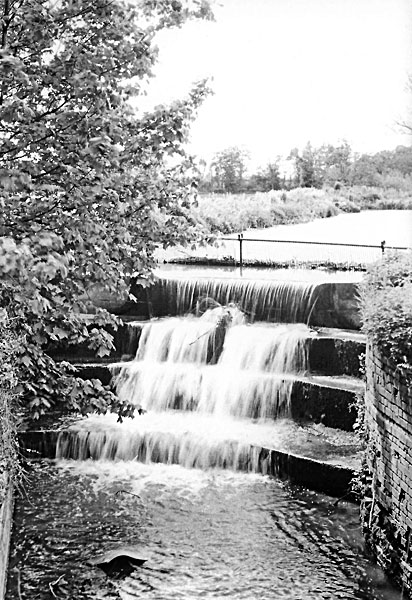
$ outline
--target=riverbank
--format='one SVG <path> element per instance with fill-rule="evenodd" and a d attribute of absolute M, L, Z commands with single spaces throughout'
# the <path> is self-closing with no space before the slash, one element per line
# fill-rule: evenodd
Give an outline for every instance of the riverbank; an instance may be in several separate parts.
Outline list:
<path fill-rule="evenodd" d="M 266 193 L 244 194 L 217 194 L 199 195 L 198 206 L 193 208 L 193 214 L 196 220 L 202 222 L 213 232 L 227 234 L 241 231 L 251 228 L 266 228 L 278 225 L 304 223 L 320 218 L 328 218 L 343 213 L 355 213 L 367 210 L 412 210 L 412 192 L 403 191 L 392 188 L 372 188 L 364 186 L 356 186 L 337 190 L 330 188 L 321 189 L 309 188 L 298 188 L 291 190 L 274 190 Z"/>

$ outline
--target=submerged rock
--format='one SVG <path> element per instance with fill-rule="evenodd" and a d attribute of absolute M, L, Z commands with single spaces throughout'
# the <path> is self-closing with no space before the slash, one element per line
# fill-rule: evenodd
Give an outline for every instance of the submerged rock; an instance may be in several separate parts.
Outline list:
<path fill-rule="evenodd" d="M 147 560 L 147 558 L 142 558 L 133 547 L 119 547 L 119 548 L 109 551 L 97 557 L 87 560 L 88 564 L 99 567 L 110 577 L 124 577 L 130 574 L 139 566 L 143 565 Z"/>

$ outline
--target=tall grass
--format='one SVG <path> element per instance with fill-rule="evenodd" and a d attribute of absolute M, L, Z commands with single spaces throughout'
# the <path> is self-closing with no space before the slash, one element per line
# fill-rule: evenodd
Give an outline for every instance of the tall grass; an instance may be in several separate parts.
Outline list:
<path fill-rule="evenodd" d="M 259 228 L 270 227 L 274 225 L 309 221 L 316 218 L 337 215 L 339 211 L 323 190 L 297 188 L 290 191 L 274 191 L 265 193 L 245 194 L 225 194 L 201 196 L 199 200 L 199 206 L 194 209 L 194 216 L 206 223 L 211 230 L 226 233 L 240 231 L 251 228 Z"/>
<path fill-rule="evenodd" d="M 195 219 L 206 224 L 212 232 L 231 233 L 252 228 L 263 228 L 281 224 L 290 224 L 310 221 L 317 218 L 325 218 L 337 215 L 342 212 L 357 212 L 361 210 L 378 209 L 412 209 L 412 194 L 407 191 L 398 190 L 393 188 L 374 188 L 363 186 L 358 186 L 339 190 L 330 189 L 297 188 L 287 191 L 282 190 L 263 193 L 259 192 L 252 194 L 214 194 L 200 196 L 198 206 L 193 211 Z"/>

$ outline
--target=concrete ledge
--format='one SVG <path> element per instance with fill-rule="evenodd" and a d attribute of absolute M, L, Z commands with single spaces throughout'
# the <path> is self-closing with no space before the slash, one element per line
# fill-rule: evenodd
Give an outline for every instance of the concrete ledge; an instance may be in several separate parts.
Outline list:
<path fill-rule="evenodd" d="M 320 492 L 339 497 L 350 495 L 350 482 L 355 473 L 355 468 L 318 460 L 289 452 L 261 447 L 251 446 L 257 454 L 257 472 L 290 482 Z M 22 454 L 27 457 L 52 458 L 56 457 L 56 450 L 59 431 L 32 431 L 20 433 L 19 439 Z M 76 432 L 68 431 L 61 432 L 68 438 L 72 438 L 73 448 L 76 449 Z M 240 470 L 249 471 L 249 462 L 239 466 Z M 144 452 L 140 460 L 145 458 Z M 160 457 L 157 462 L 161 462 Z M 90 454 L 89 458 L 93 458 Z"/>
<path fill-rule="evenodd" d="M 365 353 L 365 342 L 351 339 L 340 339 L 337 337 L 325 337 L 319 336 L 310 340 L 309 345 L 309 368 L 312 373 L 321 373 L 325 375 L 346 375 L 360 378 L 362 375 L 362 367 L 360 355 Z"/>
<path fill-rule="evenodd" d="M 329 495 L 341 497 L 347 495 L 350 500 L 354 499 L 350 489 L 350 483 L 356 471 L 351 468 L 320 461 L 310 458 L 276 450 L 270 450 L 262 448 L 260 454 L 259 460 L 261 468 L 261 472 L 281 479 L 285 479 L 294 484 L 301 485 L 312 490 L 321 492 Z"/>
<path fill-rule="evenodd" d="M 12 526 L 13 508 L 14 504 L 13 489 L 11 483 L 9 483 L 3 502 L 0 508 L 0 599 L 3 600 L 6 596 L 7 575 L 8 567 L 10 542 Z"/>
<path fill-rule="evenodd" d="M 321 422 L 324 426 L 338 428 L 347 431 L 352 431 L 357 416 L 355 408 L 352 408 L 356 399 L 356 390 L 331 387 L 307 381 L 295 381 L 292 389 L 291 406 L 290 404 L 291 418 L 298 421 L 305 421 L 309 420 L 317 423 Z"/>
<path fill-rule="evenodd" d="M 56 450 L 58 438 L 60 432 L 57 430 L 35 430 L 20 432 L 18 435 L 19 446 L 21 454 L 24 458 L 31 459 L 37 459 L 41 458 L 54 459 L 56 456 Z"/>
<path fill-rule="evenodd" d="M 113 337 L 113 343 L 115 348 L 105 361 L 111 361 L 120 360 L 124 355 L 135 356 L 139 343 L 141 332 L 144 325 L 144 321 L 133 321 L 124 323 L 115 332 L 108 327 L 108 331 Z M 87 344 L 67 346 L 65 343 L 60 344 L 56 344 L 48 349 L 49 354 L 56 360 L 66 360 L 72 362 L 96 362 L 96 352 L 88 348 Z"/>

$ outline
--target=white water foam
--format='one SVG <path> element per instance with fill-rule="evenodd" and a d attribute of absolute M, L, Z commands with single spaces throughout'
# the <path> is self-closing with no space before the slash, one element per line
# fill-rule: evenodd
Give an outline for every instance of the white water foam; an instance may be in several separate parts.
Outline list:
<path fill-rule="evenodd" d="M 322 459 L 338 465 L 340 460 L 336 450 L 346 447 L 346 463 L 350 454 L 357 465 L 359 442 L 354 434 L 345 433 L 337 436 L 335 430 L 314 424 L 303 427 L 288 419 L 254 421 L 226 417 L 222 418 L 191 412 L 165 411 L 160 413 L 154 412 L 118 423 L 115 415 L 91 416 L 61 433 L 58 440 L 57 457 L 62 458 L 126 461 L 149 463 L 177 464 L 189 468 L 209 469 L 215 467 L 256 473 L 262 470 L 261 449 L 278 450 L 294 453 L 304 451 L 306 455 L 316 457 L 322 446 Z"/>
<path fill-rule="evenodd" d="M 141 417 L 117 425 L 111 417 L 92 417 L 60 436 L 57 455 L 61 458 L 124 460 L 172 464 L 205 469 L 213 467 L 254 472 L 261 470 L 261 448 L 286 448 L 291 441 L 308 439 L 306 434 L 290 421 L 280 420 L 288 415 L 292 389 L 295 379 L 303 376 L 307 369 L 307 339 L 313 334 L 304 324 L 248 325 L 238 309 L 232 306 L 209 309 L 200 317 L 175 318 L 156 320 L 144 325 L 135 361 L 124 363 L 117 378 L 117 392 L 121 400 L 131 402 L 149 412 Z"/>
<path fill-rule="evenodd" d="M 209 320 L 190 317 L 169 319 L 151 323 L 144 327 L 140 346 L 135 361 L 125 364 L 117 378 L 117 393 L 122 400 L 132 402 L 146 410 L 162 411 L 172 408 L 209 413 L 219 416 L 231 415 L 236 417 L 267 418 L 287 415 L 294 378 L 307 370 L 307 341 L 311 331 L 304 325 L 254 326 L 243 324 L 235 324 L 226 328 L 224 342 L 216 365 L 207 364 L 208 349 L 215 329 Z"/>

